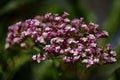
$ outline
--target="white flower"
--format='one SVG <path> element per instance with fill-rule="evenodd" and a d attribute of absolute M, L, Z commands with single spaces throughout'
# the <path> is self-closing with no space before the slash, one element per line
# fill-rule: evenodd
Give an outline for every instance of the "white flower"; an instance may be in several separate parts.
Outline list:
<path fill-rule="evenodd" d="M 88 39 L 86 37 L 83 37 L 82 39 L 85 43 Z"/>
<path fill-rule="evenodd" d="M 17 37 L 13 39 L 13 43 L 14 41 L 15 43 L 20 41 L 20 39 L 21 38 Z"/>
<path fill-rule="evenodd" d="M 61 17 L 55 17 L 55 19 L 56 21 L 60 20 Z"/>
<path fill-rule="evenodd" d="M 10 44 L 8 43 L 5 44 L 5 49 L 8 49 L 10 46 Z"/>
<path fill-rule="evenodd" d="M 84 59 L 83 58 L 82 63 L 88 63 L 88 59 Z"/>
<path fill-rule="evenodd" d="M 96 37 L 92 34 L 89 34 L 88 38 L 92 40 L 96 39 L 94 38 Z"/>
<path fill-rule="evenodd" d="M 86 24 L 82 24 L 81 27 L 86 28 L 88 26 Z"/>
<path fill-rule="evenodd" d="M 99 63 L 99 58 L 95 58 L 92 60 L 96 63 Z"/>
<path fill-rule="evenodd" d="M 73 43 L 78 43 L 80 41 L 75 41 L 74 38 L 70 38 L 66 41 L 70 44 Z"/>
<path fill-rule="evenodd" d="M 115 57 L 110 57 L 111 62 L 116 62 L 117 61 Z"/>
<path fill-rule="evenodd" d="M 86 54 L 84 53 L 81 54 L 82 57 L 86 57 Z"/>
<path fill-rule="evenodd" d="M 112 56 L 116 56 L 116 54 L 117 56 L 116 51 L 110 51 L 110 53 Z"/>
<path fill-rule="evenodd" d="M 45 40 L 44 40 L 43 36 L 39 36 L 41 37 L 37 37 L 37 41 L 39 41 L 41 43 L 46 44 Z"/>
<path fill-rule="evenodd" d="M 66 18 L 65 17 L 64 22 L 70 22 L 70 19 Z"/>
<path fill-rule="evenodd" d="M 40 23 L 41 22 L 35 19 L 34 21 L 35 23 L 34 22 L 35 26 L 39 26 Z"/>
<path fill-rule="evenodd" d="M 109 35 L 107 31 L 103 31 L 103 32 L 106 36 L 110 36 Z"/>
<path fill-rule="evenodd" d="M 23 48 L 26 47 L 26 43 L 22 43 L 19 45 Z"/>
<path fill-rule="evenodd" d="M 36 56 L 37 57 L 38 56 L 34 55 L 32 56 L 32 60 L 37 60 Z"/>
<path fill-rule="evenodd" d="M 78 60 L 80 57 L 81 56 L 76 56 L 72 59 L 74 60 Z"/>
<path fill-rule="evenodd" d="M 48 27 L 47 27 L 46 26 L 45 31 L 48 31 L 52 29 Z"/>
<path fill-rule="evenodd" d="M 48 34 L 47 32 L 43 32 L 42 35 L 44 38 L 47 38 Z"/>
<path fill-rule="evenodd" d="M 96 47 L 97 44 L 95 43 L 91 43 L 90 46 L 92 47 Z"/>
<path fill-rule="evenodd" d="M 89 49 L 85 49 L 86 52 L 89 52 L 91 50 Z"/>
<path fill-rule="evenodd" d="M 64 23 L 59 26 L 61 28 L 66 25 Z"/>
<path fill-rule="evenodd" d="M 67 25 L 65 28 L 65 30 L 70 30 L 72 26 L 71 25 Z"/>

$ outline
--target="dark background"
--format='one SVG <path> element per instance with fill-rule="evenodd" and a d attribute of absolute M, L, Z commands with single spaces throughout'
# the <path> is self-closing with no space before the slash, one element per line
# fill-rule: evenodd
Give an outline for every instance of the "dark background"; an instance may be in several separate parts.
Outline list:
<path fill-rule="evenodd" d="M 120 80 L 120 35 L 120 0 L 1 0 L 0 3 L 0 80 L 61 80 L 60 77 L 61 74 L 58 67 L 57 69 L 56 66 L 61 66 L 57 61 L 55 66 L 53 66 L 52 61 L 46 61 L 40 64 L 39 64 L 32 62 L 31 57 L 35 51 L 27 50 L 16 49 L 8 51 L 4 50 L 5 39 L 8 31 L 8 26 L 13 24 L 19 21 L 24 21 L 28 19 L 32 18 L 37 15 L 43 15 L 48 12 L 52 13 L 56 13 L 63 14 L 63 12 L 67 12 L 70 14 L 69 17 L 70 19 L 77 18 L 83 17 L 85 19 L 86 23 L 91 22 L 93 22 L 99 24 L 101 28 L 109 32 L 109 38 L 100 41 L 101 44 L 110 43 L 111 43 L 113 48 L 117 51 L 117 62 L 113 64 L 105 65 L 99 67 L 95 67 L 87 69 L 80 67 L 78 67 L 78 73 L 76 76 L 72 75 L 67 75 L 70 73 L 66 71 L 63 76 L 62 80 L 108 80 Z M 68 77 L 64 77 L 65 76 L 70 76 Z M 78 77 L 77 79 L 75 78 Z"/>

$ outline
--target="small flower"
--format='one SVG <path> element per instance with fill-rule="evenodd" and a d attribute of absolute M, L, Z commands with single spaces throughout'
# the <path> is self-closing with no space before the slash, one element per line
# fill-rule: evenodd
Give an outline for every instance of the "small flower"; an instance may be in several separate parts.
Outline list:
<path fill-rule="evenodd" d="M 108 32 L 104 31 L 103 31 L 102 35 L 105 36 L 109 36 Z"/>
<path fill-rule="evenodd" d="M 88 37 L 89 40 L 95 40 L 96 39 L 94 35 L 93 34 L 89 34 Z"/>
<path fill-rule="evenodd" d="M 74 38 L 70 38 L 66 41 L 70 44 L 75 42 Z"/>
<path fill-rule="evenodd" d="M 111 44 L 107 44 L 106 46 L 107 50 L 111 50 L 112 46 L 111 48 Z"/>
<path fill-rule="evenodd" d="M 32 60 L 35 60 L 33 61 L 37 60 L 37 56 L 35 55 L 33 55 L 32 58 Z"/>
<path fill-rule="evenodd" d="M 59 56 L 61 57 L 62 55 L 62 60 L 67 63 L 73 63 L 80 62 L 84 64 L 86 68 L 93 66 L 93 65 L 102 64 L 112 63 L 117 61 L 116 58 L 117 54 L 116 53 L 112 48 L 110 44 L 108 44 L 104 47 L 97 43 L 100 38 L 104 38 L 110 35 L 106 31 L 102 31 L 99 29 L 99 25 L 95 24 L 91 22 L 87 24 L 83 21 L 83 18 L 70 20 L 70 19 L 66 17 L 69 15 L 68 13 L 64 12 L 65 13 L 61 16 L 57 15 L 59 14 L 54 14 L 48 13 L 43 16 L 37 16 L 33 19 L 29 19 L 23 22 L 21 22 L 21 21 L 13 25 L 9 26 L 9 31 L 6 40 L 5 49 L 7 49 L 11 47 L 12 46 L 18 45 L 22 48 L 27 48 L 34 47 L 34 46 L 38 48 L 40 52 L 32 57 L 33 62 L 34 61 L 36 61 L 39 63 L 47 59 L 51 58 L 50 55 L 57 57 Z"/>
<path fill-rule="evenodd" d="M 60 22 L 61 21 L 61 17 L 55 17 L 54 20 Z"/>
<path fill-rule="evenodd" d="M 48 57 L 48 53 L 44 53 L 42 56 L 40 53 L 36 55 L 32 55 L 34 56 L 32 57 L 33 61 L 37 61 L 39 63 L 42 61 L 47 59 Z"/>
<path fill-rule="evenodd" d="M 45 52 L 46 51 L 52 52 L 54 49 L 54 45 L 46 45 L 44 48 Z"/>
<path fill-rule="evenodd" d="M 115 51 L 110 51 L 110 53 L 112 56 L 116 56 L 117 55 Z"/>
<path fill-rule="evenodd" d="M 39 36 L 38 38 L 37 36 L 36 42 L 40 42 L 41 43 L 46 44 L 45 40 L 44 40 L 43 36 Z"/>
<path fill-rule="evenodd" d="M 5 44 L 5 49 L 8 49 L 10 46 L 10 44 L 8 43 Z"/>
<path fill-rule="evenodd" d="M 82 58 L 83 57 L 86 57 L 86 53 L 81 53 Z"/>
<path fill-rule="evenodd" d="M 47 19 L 51 16 L 51 13 L 46 13 L 48 14 L 45 14 L 44 18 Z"/>
<path fill-rule="evenodd" d="M 20 46 L 21 48 L 25 48 L 27 46 L 26 43 L 21 43 Z"/>
<path fill-rule="evenodd" d="M 62 16 L 62 18 L 66 18 L 69 14 L 65 12 L 64 13 Z"/>
<path fill-rule="evenodd" d="M 67 25 L 65 28 L 66 32 L 67 31 L 71 30 L 71 25 Z"/>
<path fill-rule="evenodd" d="M 64 50 L 61 49 L 59 53 L 62 54 L 64 54 Z"/>
<path fill-rule="evenodd" d="M 70 19 L 66 18 L 65 17 L 64 22 L 68 23 L 69 21 L 70 23 Z"/>
<path fill-rule="evenodd" d="M 95 62 L 91 59 L 84 59 L 82 62 L 83 64 L 84 62 L 87 68 L 93 65 L 94 63 Z"/>
<path fill-rule="evenodd" d="M 49 33 L 47 32 L 43 32 L 42 35 L 45 40 L 47 38 Z"/>
<path fill-rule="evenodd" d="M 116 62 L 117 61 L 115 57 L 110 57 L 110 62 Z"/>
<path fill-rule="evenodd" d="M 99 63 L 99 58 L 95 58 L 92 60 L 96 63 Z"/>
<path fill-rule="evenodd" d="M 71 48 L 69 47 L 64 50 L 65 53 L 69 53 L 71 50 Z"/>
<path fill-rule="evenodd" d="M 83 30 L 88 31 L 89 29 L 87 25 L 86 24 L 82 24 L 81 27 Z"/>
<path fill-rule="evenodd" d="M 21 38 L 17 37 L 13 39 L 13 42 L 16 43 L 20 41 L 20 39 Z"/>
<path fill-rule="evenodd" d="M 81 38 L 80 37 L 80 42 L 84 43 L 85 42 L 89 39 L 85 37 Z"/>
<path fill-rule="evenodd" d="M 78 26 L 80 22 L 80 20 L 79 19 L 75 19 L 71 21 L 71 24 L 76 27 L 78 27 Z"/>
<path fill-rule="evenodd" d="M 61 48 L 59 47 L 61 46 L 57 46 L 56 48 L 55 46 L 55 52 L 58 53 L 59 53 Z"/>
<path fill-rule="evenodd" d="M 73 61 L 74 62 L 78 61 L 80 59 L 80 55 L 76 56 L 74 56 Z"/>
<path fill-rule="evenodd" d="M 63 61 L 67 62 L 71 62 L 72 60 L 72 58 L 70 57 L 65 56 L 63 59 Z"/>
<path fill-rule="evenodd" d="M 35 23 L 34 24 L 35 26 L 39 26 L 40 24 L 41 23 L 37 20 L 34 20 Z"/>
<path fill-rule="evenodd" d="M 97 44 L 95 43 L 90 43 L 90 47 L 96 47 Z"/>

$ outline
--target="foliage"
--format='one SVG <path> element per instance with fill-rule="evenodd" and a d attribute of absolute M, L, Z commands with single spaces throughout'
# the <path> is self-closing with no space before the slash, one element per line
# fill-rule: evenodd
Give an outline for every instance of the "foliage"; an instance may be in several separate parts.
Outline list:
<path fill-rule="evenodd" d="M 110 33 L 110 37 L 109 38 L 105 40 L 100 40 L 101 44 L 107 43 L 109 42 L 113 44 L 113 48 L 117 51 L 117 62 L 113 64 L 106 65 L 100 66 L 94 66 L 91 68 L 85 69 L 87 68 L 82 67 L 81 64 L 76 64 L 78 65 L 74 66 L 70 64 L 59 63 L 59 60 L 47 60 L 39 64 L 35 63 L 31 60 L 32 54 L 37 52 L 34 49 L 22 50 L 18 48 L 11 49 L 8 51 L 5 50 L 4 47 L 6 35 L 8 31 L 8 26 L 15 23 L 19 21 L 23 21 L 27 19 L 32 18 L 36 15 L 42 15 L 46 13 L 46 12 L 57 13 L 62 14 L 63 12 L 67 12 L 71 15 L 69 16 L 71 19 L 75 18 L 84 17 L 86 22 L 92 21 L 95 22 L 96 20 L 95 14 L 91 9 L 86 6 L 88 5 L 83 4 L 83 0 L 1 0 L 0 3 L 0 80 L 28 80 L 26 79 L 33 80 L 81 80 L 119 80 L 120 72 L 120 55 L 119 57 L 120 51 L 120 45 L 119 36 L 118 34 L 119 28 L 120 6 L 120 0 L 115 0 L 112 2 L 112 6 L 110 7 L 110 11 L 109 15 L 103 25 L 101 24 L 103 29 L 104 29 Z M 91 3 L 88 3 L 94 5 L 91 0 Z M 113 43 L 117 42 L 116 43 L 116 44 Z M 77 67 L 77 71 L 76 68 L 76 67 Z"/>

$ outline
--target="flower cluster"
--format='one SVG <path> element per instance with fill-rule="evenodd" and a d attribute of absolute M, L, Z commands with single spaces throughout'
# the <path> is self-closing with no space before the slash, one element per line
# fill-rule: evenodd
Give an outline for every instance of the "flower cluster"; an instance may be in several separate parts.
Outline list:
<path fill-rule="evenodd" d="M 40 48 L 42 52 L 38 52 L 40 53 L 36 55 L 33 55 L 32 59 L 38 62 L 38 63 L 50 57 L 51 54 L 56 57 L 61 55 L 63 59 L 61 59 L 65 62 L 72 63 L 80 61 L 87 67 L 89 67 L 95 64 L 98 64 L 111 63 L 116 61 L 116 53 L 113 49 L 112 51 L 110 44 L 107 44 L 106 47 L 100 46 L 97 42 L 98 39 L 107 37 L 108 35 L 109 34 L 105 31 L 101 31 L 99 28 L 99 25 L 95 24 L 91 22 L 87 25 L 83 20 L 83 18 L 70 20 L 70 19 L 66 17 L 69 15 L 68 13 L 64 12 L 65 13 L 61 16 L 57 15 L 59 14 L 54 14 L 48 13 L 43 16 L 37 16 L 33 19 L 29 19 L 24 22 L 19 22 L 9 27 L 9 31 L 6 41 L 5 49 L 7 49 L 11 46 L 18 45 L 22 48 L 26 48 L 30 45 L 24 41 L 28 38 L 32 39 L 32 40 L 34 44 L 33 48 L 35 45 L 35 44 L 43 46 Z"/>

